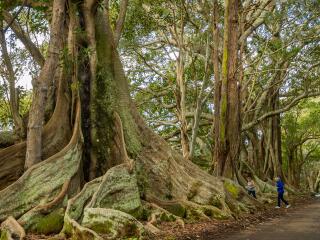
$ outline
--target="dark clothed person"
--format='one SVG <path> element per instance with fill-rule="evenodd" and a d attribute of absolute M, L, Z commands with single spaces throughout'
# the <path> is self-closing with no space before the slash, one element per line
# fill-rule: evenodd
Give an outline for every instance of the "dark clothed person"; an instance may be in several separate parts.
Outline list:
<path fill-rule="evenodd" d="M 286 207 L 286 208 L 290 207 L 290 205 L 284 198 L 284 184 L 279 177 L 277 178 L 276 179 L 276 184 L 278 195 L 278 206 L 277 204 L 276 208 L 280 208 L 281 206 L 281 201 L 285 203 Z"/>

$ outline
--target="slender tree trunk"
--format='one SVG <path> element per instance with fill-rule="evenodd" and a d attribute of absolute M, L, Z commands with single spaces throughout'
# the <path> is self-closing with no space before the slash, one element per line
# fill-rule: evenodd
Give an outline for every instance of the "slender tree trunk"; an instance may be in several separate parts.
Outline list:
<path fill-rule="evenodd" d="M 186 85 L 184 77 L 184 56 L 183 49 L 180 49 L 180 54 L 177 60 L 176 72 L 177 80 L 176 98 L 177 104 L 177 114 L 181 125 L 180 128 L 181 146 L 184 159 L 187 160 L 189 159 L 189 148 L 188 127 L 188 123 L 186 117 Z"/>
<path fill-rule="evenodd" d="M 294 180 L 294 176 L 295 160 L 295 149 L 293 149 L 289 148 L 288 151 L 287 161 L 288 163 L 288 179 L 289 183 L 293 184 Z"/>
<path fill-rule="evenodd" d="M 264 129 L 264 134 L 266 137 L 266 143 L 267 157 L 266 161 L 267 167 L 266 169 L 272 170 L 268 174 L 271 179 L 278 176 L 284 179 L 284 176 L 282 168 L 282 152 L 281 133 L 280 118 L 280 114 L 268 118 L 270 119 L 265 119 L 266 125 Z M 268 105 L 271 110 L 279 109 L 279 90 L 275 88 L 275 93 L 270 92 L 269 94 Z"/>
<path fill-rule="evenodd" d="M 259 139 L 254 128 L 253 131 L 248 131 L 247 134 L 248 138 L 249 136 L 250 143 L 252 150 L 252 158 L 250 164 L 255 170 L 257 175 L 259 176 L 263 176 L 264 160 L 263 143 L 264 139 L 262 135 Z"/>
<path fill-rule="evenodd" d="M 220 110 L 221 92 L 220 66 L 219 61 L 219 45 L 220 39 L 219 34 L 219 30 L 218 26 L 219 20 L 218 1 L 216 0 L 215 0 L 213 4 L 213 39 L 214 43 L 213 54 L 213 59 L 214 77 L 215 81 L 214 104 L 214 121 L 213 125 L 214 129 L 214 137 L 215 139 L 213 159 L 211 168 L 211 172 L 217 170 L 217 165 L 219 157 L 219 144 L 218 146 L 219 138 L 219 134 L 220 130 L 219 125 Z"/>
<path fill-rule="evenodd" d="M 9 85 L 9 95 L 10 108 L 14 124 L 14 128 L 16 133 L 19 137 L 19 138 L 23 138 L 25 135 L 24 127 L 22 119 L 19 113 L 19 105 L 18 98 L 16 90 L 15 83 L 16 80 L 12 64 L 7 48 L 5 37 L 5 35 L 3 31 L 3 25 L 1 21 L 0 29 L 1 27 L 0 37 L 0 41 L 2 52 L 2 57 L 3 57 L 7 72 L 8 76 L 7 77 Z"/>
<path fill-rule="evenodd" d="M 200 121 L 200 117 L 202 112 L 203 105 L 205 104 L 208 94 L 206 97 L 205 94 L 205 89 L 207 88 L 209 80 L 208 77 L 208 71 L 209 51 L 209 43 L 207 40 L 206 49 L 205 68 L 205 74 L 204 72 L 203 82 L 201 87 L 200 92 L 197 98 L 196 105 L 196 109 L 194 115 L 194 121 L 192 129 L 192 135 L 191 135 L 189 159 L 192 160 L 194 153 L 196 145 L 196 141 L 198 134 L 199 125 Z"/>
<path fill-rule="evenodd" d="M 282 169 L 282 149 L 281 134 L 280 115 L 281 114 L 278 114 L 272 117 L 272 134 L 273 132 L 272 140 L 274 152 L 275 157 L 274 162 L 275 173 L 283 179 L 284 179 L 284 177 Z M 274 100 L 272 104 L 272 109 L 275 110 L 279 108 L 279 90 L 277 90 L 275 96 L 274 95 Z"/>
<path fill-rule="evenodd" d="M 26 169 L 39 162 L 42 160 L 42 133 L 45 109 L 48 88 L 49 84 L 52 80 L 58 66 L 59 55 L 61 48 L 61 38 L 64 33 L 63 28 L 65 16 L 64 17 L 65 4 L 65 0 L 55 0 L 53 3 L 53 14 L 52 18 L 50 40 L 48 52 L 48 56 L 41 71 L 39 76 L 35 82 L 33 87 L 34 87 L 32 102 L 30 110 L 28 126 L 27 139 L 27 149 L 25 165 Z"/>

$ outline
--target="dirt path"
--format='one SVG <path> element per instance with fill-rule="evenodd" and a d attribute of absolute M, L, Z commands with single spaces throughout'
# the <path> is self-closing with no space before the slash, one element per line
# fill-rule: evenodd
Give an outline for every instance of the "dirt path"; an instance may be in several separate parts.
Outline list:
<path fill-rule="evenodd" d="M 222 238 L 216 238 L 214 239 L 229 240 L 320 240 L 320 200 L 316 200 L 315 202 L 309 205 L 303 206 L 299 208 L 289 212 L 285 215 L 267 222 L 260 224 L 257 226 L 248 227 L 247 229 L 238 233 L 234 233 Z"/>
<path fill-rule="evenodd" d="M 293 207 L 288 209 L 284 208 L 278 209 L 274 209 L 274 203 L 265 205 L 265 209 L 253 213 L 244 214 L 236 219 L 207 221 L 201 222 L 189 223 L 182 227 L 175 224 L 169 223 L 158 226 L 162 231 L 160 235 L 153 239 L 162 240 L 174 239 L 175 240 L 257 240 L 287 240 L 291 239 L 298 240 L 320 240 L 320 198 L 313 198 L 307 195 L 303 195 L 298 197 L 288 198 Z"/>

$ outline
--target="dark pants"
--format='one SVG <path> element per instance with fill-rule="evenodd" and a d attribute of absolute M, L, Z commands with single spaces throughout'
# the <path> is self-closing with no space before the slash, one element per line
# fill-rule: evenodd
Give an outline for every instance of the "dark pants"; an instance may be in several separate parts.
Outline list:
<path fill-rule="evenodd" d="M 289 204 L 283 197 L 284 193 L 283 192 L 281 193 L 278 192 L 278 204 L 279 208 L 282 200 L 286 205 L 290 205 Z"/>
<path fill-rule="evenodd" d="M 255 198 L 256 198 L 256 195 L 255 190 L 248 190 L 248 194 L 251 195 Z"/>

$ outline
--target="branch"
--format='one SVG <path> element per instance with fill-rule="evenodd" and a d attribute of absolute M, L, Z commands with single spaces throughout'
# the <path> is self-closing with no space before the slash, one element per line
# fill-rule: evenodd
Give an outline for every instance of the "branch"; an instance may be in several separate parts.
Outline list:
<path fill-rule="evenodd" d="M 151 66 L 142 54 L 137 51 L 139 50 L 134 50 L 137 55 L 141 58 L 147 67 L 159 76 L 163 78 L 164 79 L 169 81 L 168 77 L 163 74 Z"/>
<path fill-rule="evenodd" d="M 115 46 L 119 46 L 118 45 L 121 35 L 124 25 L 127 9 L 128 4 L 128 0 L 122 0 L 120 4 L 120 8 L 119 15 L 117 19 L 116 26 L 114 34 L 114 38 Z"/>
<path fill-rule="evenodd" d="M 168 134 L 162 137 L 166 140 L 169 140 L 174 137 L 180 134 L 182 132 L 180 131 L 182 130 L 178 129 L 174 131 L 169 134 Z M 212 125 L 212 122 L 202 122 L 204 123 L 200 123 L 199 126 L 199 127 Z M 190 125 L 188 125 L 187 130 L 188 132 L 192 130 L 192 126 Z"/>
<path fill-rule="evenodd" d="M 6 8 L 7 9 L 13 9 L 18 6 L 24 7 L 25 6 L 34 8 L 37 7 L 44 7 L 49 8 L 52 3 L 52 1 L 48 1 L 30 0 L 14 0 L 16 1 L 10 0 L 4 0 L 4 4 L 3 4 Z"/>
<path fill-rule="evenodd" d="M 5 33 L 18 16 L 23 9 L 23 8 L 27 1 L 25 0 L 24 1 L 24 2 L 23 4 L 19 9 L 15 14 L 11 20 L 12 21 L 9 21 L 7 26 L 3 30 L 2 29 L 3 33 Z"/>
<path fill-rule="evenodd" d="M 320 94 L 320 92 L 317 92 L 311 93 L 306 92 L 291 101 L 288 105 L 284 107 L 274 111 L 268 112 L 264 114 L 258 118 L 247 124 L 246 124 L 242 127 L 242 131 L 245 131 L 251 128 L 259 123 L 264 120 L 275 115 L 285 112 L 289 110 L 300 102 L 300 100 L 311 97 L 319 96 Z"/>
<path fill-rule="evenodd" d="M 42 67 L 44 64 L 45 59 L 44 58 L 39 50 L 36 46 L 31 40 L 27 34 L 25 34 L 25 33 L 19 24 L 10 13 L 4 10 L 2 11 L 4 19 L 8 24 L 10 27 L 19 39 L 24 45 L 34 59 L 38 64 L 38 65 Z"/>
<path fill-rule="evenodd" d="M 256 14 L 252 17 L 255 18 L 252 22 L 252 23 L 245 31 L 241 36 L 239 40 L 240 43 L 246 39 L 252 32 L 262 24 L 263 24 L 268 13 L 272 11 L 274 9 L 275 5 L 275 1 L 273 0 L 268 0 L 263 3 L 262 2 L 263 6 L 262 9 L 256 10 Z"/>

